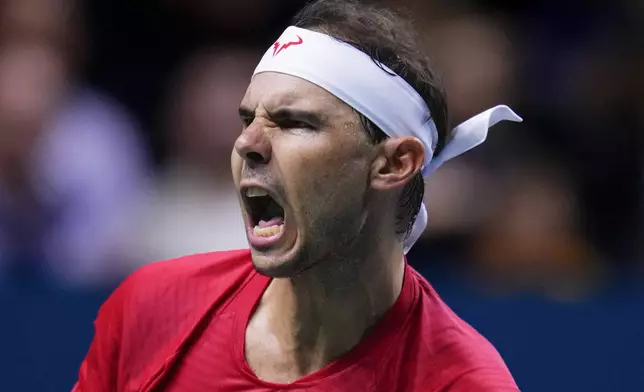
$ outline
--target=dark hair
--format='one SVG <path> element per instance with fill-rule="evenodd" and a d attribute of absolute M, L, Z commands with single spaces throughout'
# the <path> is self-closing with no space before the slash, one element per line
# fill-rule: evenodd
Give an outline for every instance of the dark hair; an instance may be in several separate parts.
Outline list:
<path fill-rule="evenodd" d="M 449 136 L 448 127 L 448 115 L 445 94 L 436 74 L 430 67 L 428 58 L 421 52 L 420 45 L 409 20 L 402 17 L 390 9 L 353 0 L 316 0 L 306 5 L 294 18 L 292 24 L 298 27 L 318 31 L 350 44 L 376 61 L 385 65 L 411 85 L 426 102 L 438 131 L 438 139 L 435 154 L 439 153 Z M 422 203 L 424 194 L 424 180 L 419 172 L 404 188 L 400 197 L 396 223 L 396 234 L 408 236 Z M 375 145 L 388 138 L 386 134 L 362 114 L 358 113 L 361 123 Z"/>

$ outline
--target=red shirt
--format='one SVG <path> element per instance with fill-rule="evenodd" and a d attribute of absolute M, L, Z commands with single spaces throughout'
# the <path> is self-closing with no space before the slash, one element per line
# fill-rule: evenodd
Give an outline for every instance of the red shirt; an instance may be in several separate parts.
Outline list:
<path fill-rule="evenodd" d="M 244 356 L 244 339 L 247 322 L 270 280 L 253 269 L 248 250 L 205 254 L 150 264 L 130 276 L 112 295 L 101 308 L 95 323 L 96 333 L 88 353 L 82 364 L 75 392 L 179 391 L 183 392 L 274 391 L 345 391 L 412 392 L 519 391 L 500 356 L 490 343 L 449 309 L 424 278 L 407 265 L 402 291 L 397 301 L 365 339 L 346 355 L 318 371 L 290 384 L 277 384 L 259 380 L 246 363 Z"/>

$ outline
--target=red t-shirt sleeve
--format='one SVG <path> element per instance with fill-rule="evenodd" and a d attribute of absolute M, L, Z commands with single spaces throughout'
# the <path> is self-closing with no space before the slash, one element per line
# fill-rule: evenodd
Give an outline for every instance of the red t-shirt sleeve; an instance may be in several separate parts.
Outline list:
<path fill-rule="evenodd" d="M 238 251 L 220 252 L 190 256 L 146 265 L 135 272 L 122 283 L 100 308 L 94 325 L 95 333 L 88 352 L 81 365 L 77 382 L 74 387 L 73 392 L 113 392 L 123 390 L 132 390 L 146 383 L 163 365 L 211 307 L 216 309 L 240 286 L 253 270 L 248 249 Z"/>
<path fill-rule="evenodd" d="M 509 373 L 497 368 L 479 368 L 470 371 L 459 377 L 445 392 L 519 392 L 519 389 Z"/>
<path fill-rule="evenodd" d="M 118 390 L 118 370 L 123 318 L 123 301 L 129 290 L 130 278 L 119 287 L 115 291 L 100 308 L 94 324 L 95 333 L 88 352 L 81 365 L 77 382 L 74 387 L 73 392 L 105 392 Z"/>

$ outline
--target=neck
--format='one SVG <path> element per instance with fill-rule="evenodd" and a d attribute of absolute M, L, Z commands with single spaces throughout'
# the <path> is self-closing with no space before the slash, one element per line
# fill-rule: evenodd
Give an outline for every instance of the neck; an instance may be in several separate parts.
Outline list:
<path fill-rule="evenodd" d="M 336 257 L 319 262 L 312 268 L 293 278 L 273 279 L 259 306 L 265 310 L 267 324 L 280 348 L 281 353 L 293 372 L 290 376 L 295 379 L 318 370 L 347 352 L 357 345 L 361 340 L 394 303 L 401 292 L 404 274 L 404 262 L 400 246 L 393 246 L 389 253 L 380 248 L 364 257 Z"/>

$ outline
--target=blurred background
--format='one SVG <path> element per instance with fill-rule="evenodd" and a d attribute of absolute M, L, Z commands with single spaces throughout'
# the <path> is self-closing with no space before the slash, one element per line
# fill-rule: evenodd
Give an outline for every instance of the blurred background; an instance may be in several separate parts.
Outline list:
<path fill-rule="evenodd" d="M 296 0 L 164 0 L 153 2 L 117 0 L 1 0 L 0 13 L 0 391 L 69 391 L 93 334 L 93 321 L 99 306 L 125 275 L 145 263 L 186 254 L 247 247 L 229 168 L 230 149 L 240 128 L 236 110 L 256 63 L 304 1 Z M 426 184 L 431 223 L 425 236 L 409 255 L 410 262 L 429 279 L 452 308 L 497 345 L 523 391 L 641 391 L 644 384 L 644 88 L 644 2 L 637 0 L 592 1 L 570 0 L 512 1 L 494 0 L 390 0 L 391 4 L 410 10 L 426 37 L 426 48 L 443 77 L 448 92 L 453 126 L 496 103 L 510 103 L 526 122 L 495 126 L 486 144 L 444 166 Z"/>

